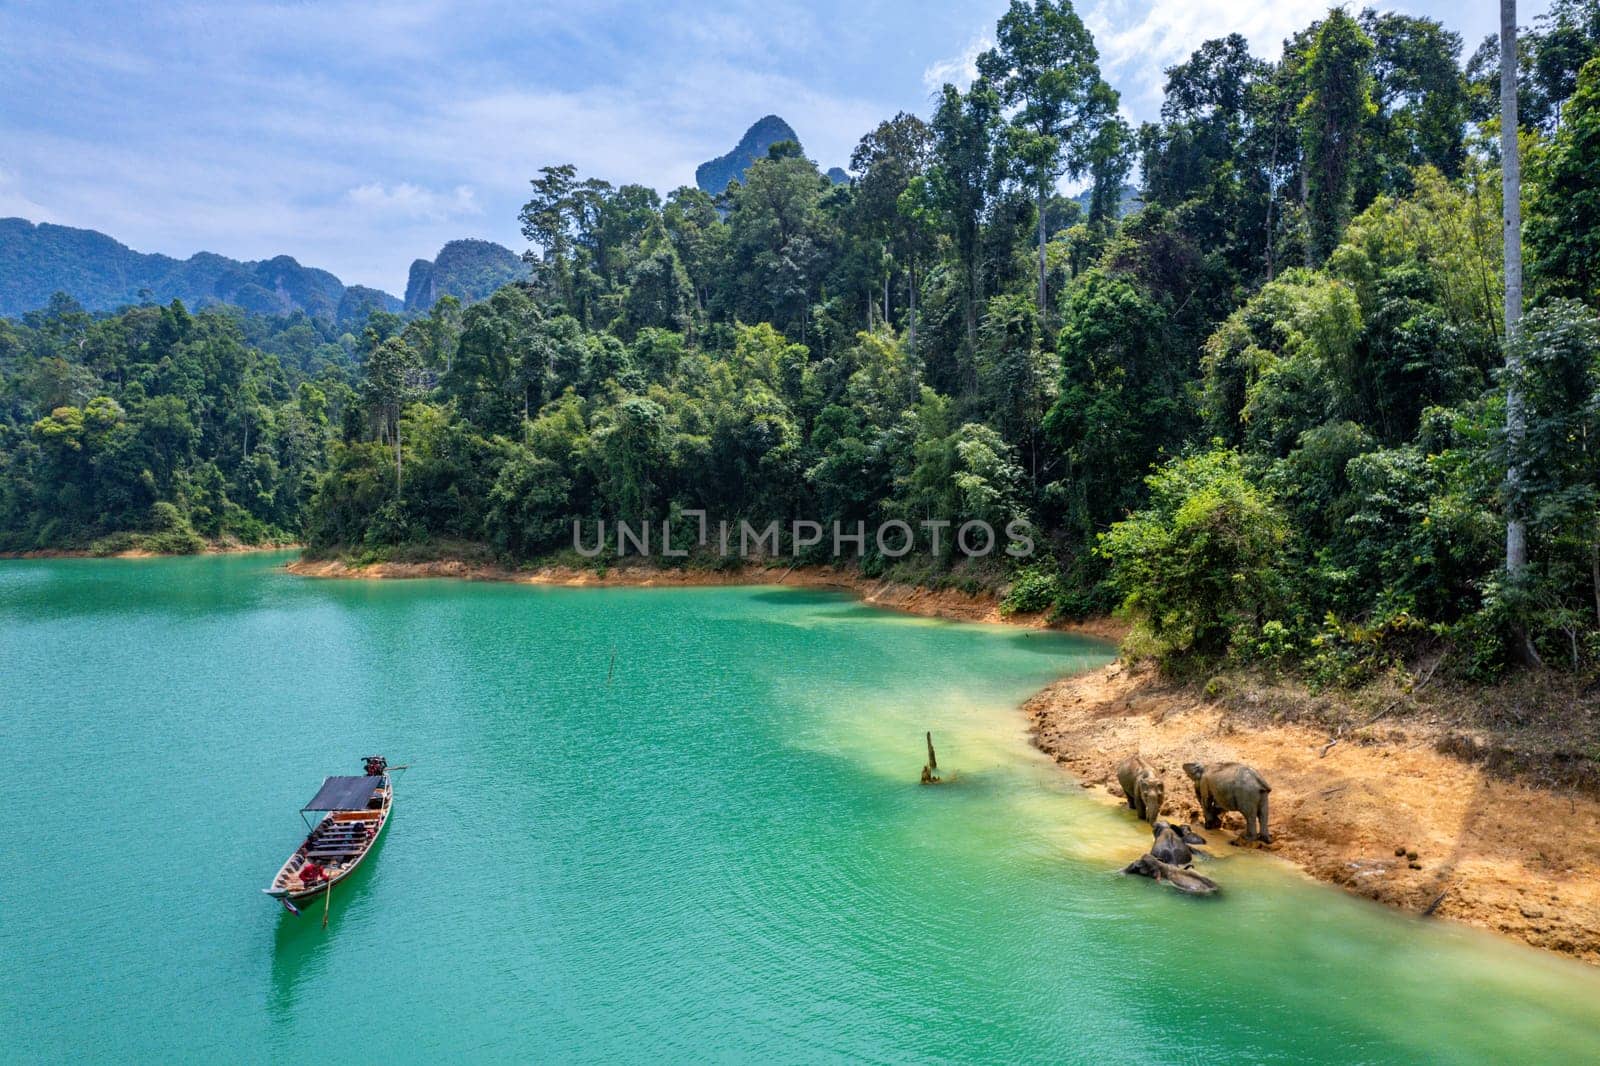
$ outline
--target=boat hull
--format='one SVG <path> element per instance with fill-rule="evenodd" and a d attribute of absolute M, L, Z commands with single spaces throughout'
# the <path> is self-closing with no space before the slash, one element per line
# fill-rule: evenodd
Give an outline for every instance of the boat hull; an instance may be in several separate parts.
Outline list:
<path fill-rule="evenodd" d="M 378 845 L 393 811 L 393 796 L 392 779 L 383 774 L 385 795 L 383 807 L 371 813 L 377 817 L 360 819 L 349 817 L 370 812 L 331 812 L 329 817 L 338 820 L 362 820 L 377 823 L 373 835 L 364 848 L 350 861 L 325 879 L 307 887 L 293 888 L 282 884 L 294 861 L 294 855 L 286 862 L 270 887 L 263 889 L 263 893 L 275 899 L 297 902 L 317 897 L 354 873 Z"/>

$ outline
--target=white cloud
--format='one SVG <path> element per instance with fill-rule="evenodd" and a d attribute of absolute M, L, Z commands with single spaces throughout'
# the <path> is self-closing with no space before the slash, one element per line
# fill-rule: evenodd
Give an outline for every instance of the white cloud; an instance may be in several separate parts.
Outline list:
<path fill-rule="evenodd" d="M 1188 0 L 1154 3 L 1142 0 L 1102 0 L 1081 12 L 1100 52 L 1102 71 L 1135 112 L 1152 116 L 1159 108 L 1165 82 L 1165 69 L 1183 61 L 1204 41 L 1236 32 L 1247 38 L 1255 55 L 1274 61 L 1280 54 L 1282 40 L 1326 14 L 1330 0 L 1276 0 L 1272 3 L 1241 3 L 1236 0 Z"/>
<path fill-rule="evenodd" d="M 49 208 L 31 199 L 21 190 L 19 175 L 4 169 L 0 169 L 0 217 L 21 217 L 33 222 L 57 222 L 57 214 Z"/>
<path fill-rule="evenodd" d="M 65 4 L 1 2 L 0 119 L 0 212 L 100 229 L 135 248 L 185 256 L 202 248 L 245 259 L 286 253 L 355 281 L 399 291 L 408 261 L 457 236 L 478 236 L 521 248 L 516 216 L 539 166 L 571 162 L 586 176 L 667 190 L 692 181 L 695 165 L 728 150 L 751 121 L 771 112 L 787 119 L 819 165 L 844 165 L 858 138 L 902 107 L 928 115 L 928 96 L 946 81 L 968 86 L 1006 0 L 726 0 L 716 5 L 642 5 L 624 0 L 473 0 L 328 1 L 316 4 L 247 0 L 226 6 L 197 0 L 124 12 L 115 4 L 88 16 Z M 1076 0 L 1099 45 L 1105 77 L 1122 92 L 1124 115 L 1155 118 L 1167 68 L 1207 39 L 1238 29 L 1262 58 L 1276 58 L 1282 39 L 1325 13 L 1329 0 Z M 1443 14 L 1473 44 L 1474 19 L 1493 21 L 1486 10 Z M 1444 0 L 1394 0 L 1401 8 L 1442 7 Z M 1526 22 L 1548 1 L 1523 0 Z"/>
<path fill-rule="evenodd" d="M 357 209 L 377 214 L 432 221 L 440 221 L 467 216 L 481 215 L 483 211 L 476 201 L 474 190 L 469 186 L 461 184 L 448 192 L 438 192 L 405 181 L 388 187 L 379 182 L 369 182 L 350 189 L 345 193 L 345 201 Z"/>
<path fill-rule="evenodd" d="M 924 87 L 931 93 L 938 92 L 945 83 L 953 84 L 964 91 L 977 76 L 977 60 L 980 55 L 994 46 L 994 38 L 988 33 L 980 33 L 972 38 L 960 54 L 935 61 L 926 67 L 922 76 Z"/>

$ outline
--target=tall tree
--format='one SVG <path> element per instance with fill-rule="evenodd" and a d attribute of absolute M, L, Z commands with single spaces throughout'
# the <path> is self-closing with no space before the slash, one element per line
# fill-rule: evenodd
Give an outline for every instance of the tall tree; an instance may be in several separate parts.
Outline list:
<path fill-rule="evenodd" d="M 1364 150 L 1356 192 L 1356 209 L 1362 209 L 1378 194 L 1408 191 L 1412 169 L 1427 163 L 1449 177 L 1457 177 L 1466 158 L 1464 135 L 1468 106 L 1466 84 L 1458 66 L 1462 39 L 1433 19 L 1369 10 L 1361 12 L 1359 23 L 1374 45 L 1372 63 L 1374 116 L 1369 128 L 1370 150 Z"/>
<path fill-rule="evenodd" d="M 1309 259 L 1319 263 L 1331 253 L 1351 215 L 1360 133 L 1375 113 L 1369 64 L 1373 53 L 1373 43 L 1349 15 L 1335 7 L 1317 30 L 1302 72 L 1307 92 L 1296 111 L 1305 159 L 1305 194 L 1309 231 Z"/>
<path fill-rule="evenodd" d="M 1134 138 L 1131 128 L 1120 116 L 1114 116 L 1099 126 L 1089 148 L 1089 169 L 1091 178 L 1088 220 L 1092 225 L 1103 226 L 1116 220 L 1120 215 L 1123 185 L 1132 167 Z"/>
<path fill-rule="evenodd" d="M 1268 73 L 1268 65 L 1250 54 L 1248 42 L 1240 33 L 1204 42 L 1186 61 L 1167 69 L 1160 125 L 1148 124 L 1140 131 L 1146 200 L 1172 207 L 1205 193 L 1207 187 L 1229 179 L 1238 170 L 1253 92 Z"/>
<path fill-rule="evenodd" d="M 1600 53 L 1582 69 L 1576 89 L 1562 112 L 1562 123 L 1535 167 L 1536 193 L 1531 197 L 1528 236 L 1537 285 L 1600 307 L 1600 165 Z"/>
<path fill-rule="evenodd" d="M 902 210 L 901 200 L 915 179 L 924 176 L 932 160 L 933 134 L 927 124 L 914 115 L 901 112 L 863 137 L 851 155 L 851 169 L 856 173 L 854 207 L 863 231 L 886 244 L 894 262 L 904 267 L 907 277 L 910 347 L 915 350 L 917 269 L 920 260 L 927 252 L 927 232 L 917 212 Z M 885 275 L 884 320 L 890 316 L 888 288 L 889 278 Z"/>
<path fill-rule="evenodd" d="M 696 187 L 683 186 L 670 193 L 662 212 L 662 219 L 679 258 L 694 287 L 698 311 L 704 312 L 709 304 L 715 273 L 723 255 L 727 229 L 718 212 L 714 198 Z"/>
<path fill-rule="evenodd" d="M 1555 131 L 1565 103 L 1576 89 L 1580 70 L 1600 49 L 1600 0 L 1553 0 L 1546 13 L 1536 17 L 1534 28 L 1522 28 L 1519 33 L 1518 118 L 1523 127 L 1548 134 Z M 1483 40 L 1466 65 L 1465 76 L 1470 88 L 1471 118 L 1480 123 L 1492 117 L 1499 104 L 1500 41 L 1492 34 Z"/>
<path fill-rule="evenodd" d="M 570 307 L 572 300 L 571 274 L 568 261 L 572 242 L 571 196 L 576 185 L 576 168 L 570 164 L 541 167 L 539 178 L 532 180 L 534 194 L 519 213 L 523 236 L 541 249 L 542 259 L 530 259 L 531 265 L 548 271 L 554 275 L 554 287 L 557 293 Z"/>
<path fill-rule="evenodd" d="M 396 496 L 401 495 L 403 479 L 401 435 L 401 418 L 406 406 L 419 395 L 421 361 L 414 349 L 400 337 L 390 337 L 377 345 L 367 357 L 365 368 L 364 398 L 377 423 L 380 439 L 392 442 L 395 458 Z"/>
<path fill-rule="evenodd" d="M 977 348 L 978 309 L 982 288 L 981 254 L 983 216 L 995 182 L 995 140 L 1000 122 L 1000 99 L 988 79 L 980 76 L 964 95 L 954 85 L 945 84 L 933 121 L 936 161 L 926 184 L 926 194 L 953 238 L 962 265 L 964 320 L 969 364 Z"/>
<path fill-rule="evenodd" d="M 1012 153 L 1037 198 L 1037 305 L 1042 316 L 1047 316 L 1046 204 L 1061 174 L 1077 177 L 1089 166 L 1097 128 L 1115 113 L 1118 97 L 1101 78 L 1094 40 L 1068 0 L 1013 0 L 997 25 L 996 46 L 979 57 L 978 69 L 994 84 L 1004 105 L 1018 109 L 1014 119 Z"/>
<path fill-rule="evenodd" d="M 1507 496 L 1508 502 L 1505 561 L 1508 578 L 1515 586 L 1521 581 L 1527 561 L 1522 475 L 1525 427 L 1521 386 L 1521 322 L 1523 294 L 1521 235 L 1521 188 L 1517 80 L 1517 29 L 1515 0 L 1501 0 L 1501 158 L 1503 213 L 1504 304 L 1506 368 Z M 1536 663 L 1539 657 L 1519 625 L 1515 641 L 1525 662 Z"/>
<path fill-rule="evenodd" d="M 790 140 L 771 145 L 768 158 L 758 160 L 746 170 L 743 185 L 730 185 L 731 207 L 728 217 L 729 284 L 733 289 L 731 310 L 746 321 L 766 320 L 805 339 L 812 302 L 823 274 L 826 240 L 825 221 L 818 207 L 831 184 Z"/>

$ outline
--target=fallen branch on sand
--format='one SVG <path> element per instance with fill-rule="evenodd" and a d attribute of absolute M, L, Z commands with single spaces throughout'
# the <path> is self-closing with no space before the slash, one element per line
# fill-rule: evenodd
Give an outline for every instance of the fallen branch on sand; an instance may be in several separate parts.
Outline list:
<path fill-rule="evenodd" d="M 1408 698 L 1414 697 L 1434 676 L 1439 666 L 1446 659 L 1446 654 L 1441 654 L 1434 662 L 1425 676 L 1408 691 L 1398 696 L 1383 708 L 1359 724 L 1354 728 L 1364 728 L 1387 716 Z M 1324 757 L 1342 738 L 1343 726 L 1341 725 L 1334 736 L 1319 750 L 1319 757 Z"/>
<path fill-rule="evenodd" d="M 1407 692 L 1397 697 L 1382 709 L 1362 723 L 1361 728 L 1370 725 L 1389 714 L 1407 698 L 1412 697 L 1428 684 L 1445 658 L 1446 654 L 1442 654 L 1435 661 L 1425 676 Z"/>

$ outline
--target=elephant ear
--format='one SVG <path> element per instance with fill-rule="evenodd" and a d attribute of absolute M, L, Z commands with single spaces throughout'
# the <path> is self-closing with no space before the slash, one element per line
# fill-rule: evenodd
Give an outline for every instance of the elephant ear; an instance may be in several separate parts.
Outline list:
<path fill-rule="evenodd" d="M 1185 843 L 1192 845 L 1204 845 L 1208 842 L 1189 826 L 1185 825 L 1182 829 L 1182 836 Z"/>

